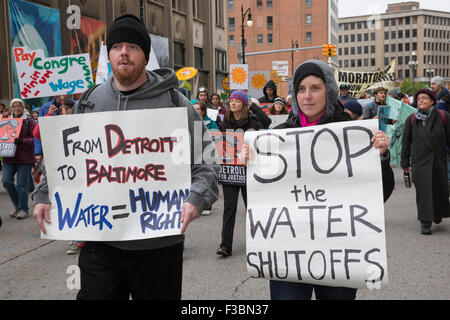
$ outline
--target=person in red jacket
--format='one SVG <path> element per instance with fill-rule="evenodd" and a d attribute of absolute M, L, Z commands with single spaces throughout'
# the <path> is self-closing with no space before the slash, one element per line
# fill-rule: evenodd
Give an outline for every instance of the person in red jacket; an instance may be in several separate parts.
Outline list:
<path fill-rule="evenodd" d="M 5 189 L 8 193 L 11 200 L 14 206 L 14 210 L 10 213 L 9 217 L 20 219 L 25 219 L 29 217 L 28 194 L 30 188 L 29 181 L 30 183 L 31 172 L 34 162 L 34 143 L 33 132 L 35 123 L 33 119 L 24 115 L 25 103 L 19 99 L 13 99 L 10 103 L 12 118 L 24 118 L 19 137 L 13 142 L 18 146 L 14 157 L 3 157 L 3 169 L 2 182 Z M 14 182 L 16 175 L 16 184 Z"/>

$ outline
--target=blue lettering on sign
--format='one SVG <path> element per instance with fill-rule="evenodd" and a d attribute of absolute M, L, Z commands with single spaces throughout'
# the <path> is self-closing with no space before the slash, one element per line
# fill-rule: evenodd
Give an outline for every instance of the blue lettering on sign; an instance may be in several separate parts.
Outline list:
<path fill-rule="evenodd" d="M 99 227 L 99 230 L 103 230 L 104 225 L 110 229 L 112 229 L 112 225 L 106 218 L 109 212 L 109 207 L 107 206 L 94 205 L 92 204 L 85 208 L 86 209 L 81 208 L 82 193 L 78 194 L 74 210 L 71 212 L 69 208 L 64 211 L 60 196 L 56 191 L 55 196 L 58 212 L 58 226 L 60 231 L 64 229 L 66 225 L 70 229 L 77 226 L 82 221 L 87 229 L 90 225 Z"/>
<path fill-rule="evenodd" d="M 189 189 L 182 190 L 176 191 L 178 190 L 173 191 L 172 194 L 168 191 L 164 193 L 160 191 L 156 191 L 152 193 L 146 191 L 142 188 L 139 188 L 137 196 L 134 190 L 130 190 L 129 194 L 131 210 L 134 214 L 136 211 L 138 202 L 140 202 L 142 212 L 158 211 L 162 203 L 166 203 L 167 209 L 167 213 L 171 211 L 173 206 L 175 206 L 177 210 L 181 210 L 182 205 L 189 195 Z"/>
<path fill-rule="evenodd" d="M 177 211 L 168 214 L 162 213 L 158 215 L 152 212 L 146 212 L 140 215 L 142 233 L 145 234 L 147 228 L 154 231 L 157 230 L 164 230 L 177 228 L 180 229 L 181 227 L 181 211 Z"/>
<path fill-rule="evenodd" d="M 76 80 L 69 82 L 70 81 L 63 82 L 60 78 L 57 83 L 51 82 L 49 82 L 50 87 L 53 92 L 56 92 L 62 90 L 68 90 L 66 94 L 70 94 L 74 93 L 77 88 L 82 89 L 84 89 L 84 84 L 82 80 Z"/>

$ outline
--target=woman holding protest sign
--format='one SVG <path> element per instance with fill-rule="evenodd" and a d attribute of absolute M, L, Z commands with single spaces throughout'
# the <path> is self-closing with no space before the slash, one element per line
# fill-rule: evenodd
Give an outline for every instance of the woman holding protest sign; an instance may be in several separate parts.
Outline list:
<path fill-rule="evenodd" d="M 312 126 L 351 120 L 349 115 L 344 112 L 344 107 L 338 100 L 338 90 L 333 71 L 326 63 L 318 60 L 309 60 L 298 66 L 294 74 L 293 86 L 294 90 L 292 105 L 292 110 L 287 121 L 275 129 L 285 129 Z M 325 286 L 302 283 L 287 282 L 270 280 L 270 290 L 271 298 L 275 300 L 310 300 L 314 291 L 317 300 L 335 299 L 340 300 L 355 300 L 357 289 L 351 288 Z M 394 188 L 394 177 L 389 162 L 390 158 L 388 149 L 389 140 L 386 134 L 380 131 L 376 131 L 372 139 L 374 147 L 379 150 L 381 157 L 383 182 L 384 202 L 388 199 Z M 246 158 L 249 158 L 249 150 L 245 147 Z"/>
<path fill-rule="evenodd" d="M 447 149 L 449 145 L 450 137 L 450 123 L 449 114 L 436 108 L 436 97 L 433 92 L 427 89 L 423 89 L 416 92 L 414 99 L 417 105 L 417 112 L 406 118 L 402 144 L 401 166 L 406 174 L 410 173 L 410 166 L 412 170 L 416 191 L 416 198 L 418 217 L 421 223 L 421 233 L 425 235 L 431 235 L 431 229 L 432 223 L 439 224 L 443 218 L 450 217 L 449 196 L 447 181 Z"/>
<path fill-rule="evenodd" d="M 29 183 L 31 175 L 31 171 L 34 163 L 34 145 L 33 130 L 35 126 L 34 120 L 24 114 L 25 104 L 21 99 L 13 99 L 10 104 L 12 116 L 13 120 L 22 118 L 23 122 L 19 136 L 15 138 L 14 143 L 17 147 L 14 157 L 3 157 L 3 169 L 2 182 L 14 206 L 14 210 L 10 213 L 9 217 L 20 219 L 25 219 L 29 217 L 28 198 L 28 194 L 30 187 Z M 16 175 L 16 184 L 14 182 Z"/>
<path fill-rule="evenodd" d="M 225 114 L 224 121 L 219 124 L 220 131 L 225 132 L 241 132 L 243 133 L 248 130 L 259 130 L 263 129 L 263 125 L 254 114 L 251 113 L 248 107 L 248 97 L 247 93 L 241 90 L 237 90 L 232 93 L 229 98 L 229 108 Z M 232 248 L 234 228 L 239 194 L 241 192 L 245 205 L 247 204 L 247 200 L 246 185 L 240 186 L 229 185 L 223 184 L 224 204 L 223 223 L 221 237 L 222 235 L 222 241 L 216 253 L 219 255 L 226 257 L 232 255 Z"/>

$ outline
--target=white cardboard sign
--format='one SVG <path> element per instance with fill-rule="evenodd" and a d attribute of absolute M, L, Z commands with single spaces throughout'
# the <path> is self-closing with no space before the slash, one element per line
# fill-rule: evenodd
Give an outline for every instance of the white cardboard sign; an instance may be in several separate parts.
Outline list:
<path fill-rule="evenodd" d="M 387 259 L 385 237 L 384 210 L 380 158 L 379 151 L 373 148 L 371 139 L 378 126 L 377 120 L 364 120 L 293 129 L 252 132 L 245 133 L 245 140 L 255 151 L 256 159 L 248 164 L 247 171 L 248 208 L 247 213 L 247 269 L 251 276 L 275 280 L 297 282 L 331 286 L 361 288 L 376 287 L 387 281 Z"/>
<path fill-rule="evenodd" d="M 186 108 L 158 109 L 94 113 L 40 118 L 40 127 L 51 202 L 51 224 L 46 225 L 47 234 L 43 238 L 60 240 L 115 241 L 145 239 L 180 234 L 181 226 L 181 208 L 184 200 L 188 197 L 191 183 L 189 136 Z"/>

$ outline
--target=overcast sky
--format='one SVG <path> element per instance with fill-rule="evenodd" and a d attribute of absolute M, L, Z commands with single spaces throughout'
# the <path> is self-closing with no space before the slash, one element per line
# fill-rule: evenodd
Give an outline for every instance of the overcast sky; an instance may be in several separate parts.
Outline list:
<path fill-rule="evenodd" d="M 385 13 L 387 8 L 387 4 L 403 2 L 408 2 L 405 0 L 373 0 L 369 1 L 365 0 L 339 0 L 339 17 L 346 17 L 364 15 L 381 13 Z M 420 9 L 428 9 L 441 11 L 450 12 L 450 8 L 444 4 L 448 1 L 444 0 L 414 0 L 420 3 Z"/>

